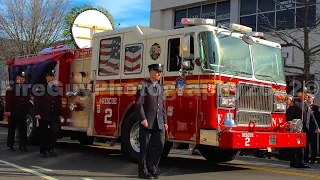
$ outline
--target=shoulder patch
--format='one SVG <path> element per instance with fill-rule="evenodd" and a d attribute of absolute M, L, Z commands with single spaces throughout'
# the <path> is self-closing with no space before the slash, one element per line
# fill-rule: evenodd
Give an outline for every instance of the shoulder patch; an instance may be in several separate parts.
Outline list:
<path fill-rule="evenodd" d="M 137 87 L 138 90 L 141 90 L 143 87 L 143 83 L 139 83 Z"/>

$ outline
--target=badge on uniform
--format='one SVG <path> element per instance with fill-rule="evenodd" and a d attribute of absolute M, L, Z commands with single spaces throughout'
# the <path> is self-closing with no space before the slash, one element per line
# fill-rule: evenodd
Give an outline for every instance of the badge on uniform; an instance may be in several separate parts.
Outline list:
<path fill-rule="evenodd" d="M 140 83 L 137 88 L 139 90 L 141 90 L 143 87 L 142 83 Z"/>

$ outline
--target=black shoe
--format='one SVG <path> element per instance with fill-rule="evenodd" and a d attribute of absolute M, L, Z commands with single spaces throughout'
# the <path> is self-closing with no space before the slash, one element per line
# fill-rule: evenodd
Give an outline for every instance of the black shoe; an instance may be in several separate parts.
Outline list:
<path fill-rule="evenodd" d="M 149 174 L 140 174 L 139 173 L 138 178 L 143 179 L 153 179 L 153 177 Z"/>
<path fill-rule="evenodd" d="M 8 150 L 10 151 L 14 151 L 16 150 L 12 147 L 8 147 Z"/>
<path fill-rule="evenodd" d="M 311 167 L 305 164 L 297 164 L 295 168 L 309 168 Z"/>
<path fill-rule="evenodd" d="M 159 174 L 155 173 L 151 173 L 151 177 L 154 179 L 158 179 L 159 178 Z"/>
<path fill-rule="evenodd" d="M 19 150 L 22 151 L 27 152 L 28 151 L 26 147 L 19 147 Z"/>
<path fill-rule="evenodd" d="M 48 150 L 48 152 L 51 156 L 56 157 L 57 156 L 56 153 L 52 150 Z"/>
<path fill-rule="evenodd" d="M 48 157 L 46 153 L 47 152 L 40 152 L 41 157 L 46 158 Z"/>

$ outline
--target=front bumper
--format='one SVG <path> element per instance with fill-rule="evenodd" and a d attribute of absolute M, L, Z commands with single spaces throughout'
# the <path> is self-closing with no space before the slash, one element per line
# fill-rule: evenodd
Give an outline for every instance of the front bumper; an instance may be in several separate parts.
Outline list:
<path fill-rule="evenodd" d="M 268 132 L 239 132 L 229 131 L 227 132 L 220 132 L 219 141 L 219 148 L 224 149 L 229 149 L 262 148 L 279 148 L 306 147 L 306 133 L 290 133 Z"/>

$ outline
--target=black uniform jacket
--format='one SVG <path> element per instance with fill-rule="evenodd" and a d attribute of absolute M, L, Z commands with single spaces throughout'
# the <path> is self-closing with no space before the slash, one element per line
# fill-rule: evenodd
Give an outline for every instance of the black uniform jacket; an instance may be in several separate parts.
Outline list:
<path fill-rule="evenodd" d="M 58 87 L 54 86 L 51 89 L 48 85 L 45 89 L 37 89 L 37 96 L 36 94 L 34 99 L 35 109 L 35 114 L 41 116 L 41 119 L 52 121 L 57 119 L 57 116 L 62 116 L 62 103 L 60 93 Z"/>
<path fill-rule="evenodd" d="M 144 81 L 139 84 L 138 87 L 136 95 L 135 106 L 137 117 L 140 123 L 144 120 L 148 120 L 148 129 L 164 129 L 164 124 L 167 124 L 166 111 L 165 99 L 165 95 L 163 87 L 158 83 L 157 84 L 154 88 L 151 79 Z"/>
<path fill-rule="evenodd" d="M 297 109 L 296 114 L 296 118 L 301 119 L 302 117 L 302 103 L 304 103 L 304 108 L 303 121 L 304 129 L 305 133 L 307 131 L 314 132 L 317 128 L 319 124 L 317 121 L 316 116 L 320 116 L 314 112 L 313 109 L 315 109 L 315 107 L 313 108 L 311 107 L 315 105 L 310 105 L 309 103 L 303 102 L 299 99 L 298 99 L 294 101 L 294 107 L 295 105 Z M 307 128 L 307 124 L 309 124 L 309 128 Z M 310 113 L 310 116 L 308 116 L 308 113 Z"/>
<path fill-rule="evenodd" d="M 312 117 L 316 120 L 314 121 L 310 121 L 310 131 L 314 132 L 318 127 L 319 129 L 320 123 L 320 107 L 314 104 L 312 104 L 310 105 L 314 116 Z"/>
<path fill-rule="evenodd" d="M 30 91 L 27 85 L 25 84 L 19 86 L 19 84 L 13 84 L 6 92 L 6 100 L 5 98 L 6 106 L 6 112 L 10 112 L 11 114 L 11 116 L 26 116 L 26 115 L 29 111 L 30 105 L 31 107 L 30 98 Z"/>

